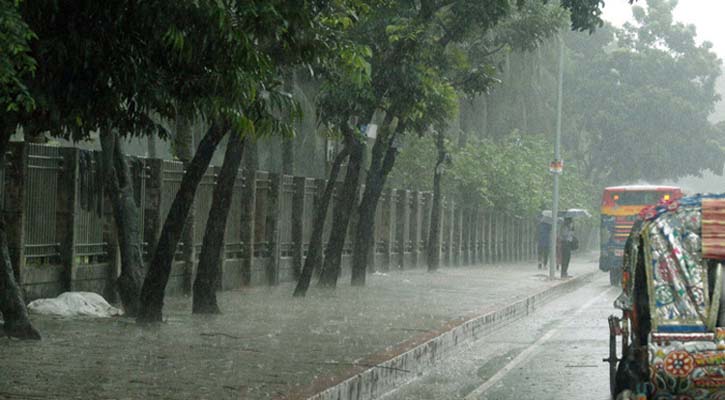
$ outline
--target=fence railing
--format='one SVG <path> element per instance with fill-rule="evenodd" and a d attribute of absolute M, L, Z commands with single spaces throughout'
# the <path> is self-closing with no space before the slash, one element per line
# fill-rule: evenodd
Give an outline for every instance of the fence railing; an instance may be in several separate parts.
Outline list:
<path fill-rule="evenodd" d="M 120 267 L 116 235 L 109 201 L 104 195 L 100 156 L 97 152 L 14 142 L 7 156 L 5 172 L 1 177 L 3 210 L 12 227 L 9 231 L 9 245 L 17 275 L 29 298 L 52 295 L 67 290 L 93 290 L 111 297 Z M 280 175 L 263 171 L 251 175 L 240 172 L 233 189 L 232 203 L 225 233 L 222 272 L 222 287 L 229 288 L 252 284 L 274 283 L 295 278 L 307 253 L 316 202 L 325 186 L 325 180 Z M 535 253 L 536 226 L 533 218 L 520 218 L 481 208 L 464 207 L 449 199 L 443 199 L 439 228 L 441 240 L 441 265 L 448 266 L 515 261 L 531 258 Z M 374 245 L 370 269 L 383 271 L 398 268 L 415 268 L 425 265 L 431 219 L 432 193 L 387 188 L 381 196 L 375 215 Z M 181 182 L 185 167 L 180 162 L 128 157 L 135 199 L 139 207 L 139 217 L 143 227 L 144 258 L 147 262 Z M 204 176 L 195 196 L 193 223 L 187 223 L 193 243 L 179 243 L 167 291 L 187 290 L 195 272 L 195 265 L 203 238 L 219 167 L 211 167 Z M 344 271 L 348 270 L 357 219 L 352 215 L 343 254 Z M 324 230 L 323 243 L 329 238 L 335 201 L 331 201 Z M 252 176 L 255 180 L 248 185 L 245 179 Z"/>

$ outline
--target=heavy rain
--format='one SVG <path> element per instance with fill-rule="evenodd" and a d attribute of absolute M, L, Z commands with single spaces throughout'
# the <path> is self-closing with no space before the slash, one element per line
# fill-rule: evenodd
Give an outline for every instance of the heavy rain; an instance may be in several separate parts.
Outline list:
<path fill-rule="evenodd" d="M 498 400 L 543 399 L 725 399 L 725 150 L 724 5 L 717 0 L 372 0 L 76 1 L 0 0 L 0 399 Z"/>

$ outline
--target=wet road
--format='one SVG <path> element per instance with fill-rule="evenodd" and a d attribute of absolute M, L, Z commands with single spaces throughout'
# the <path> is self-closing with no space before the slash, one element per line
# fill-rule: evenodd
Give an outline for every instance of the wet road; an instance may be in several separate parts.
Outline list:
<path fill-rule="evenodd" d="M 609 399 L 608 366 L 601 361 L 608 353 L 608 336 L 607 317 L 615 311 L 611 305 L 621 290 L 609 287 L 608 276 L 603 273 L 586 285 L 555 300 L 528 317 L 513 323 L 461 349 L 433 370 L 388 394 L 382 398 L 388 400 L 413 400 L 454 399 L 477 400 L 485 399 L 498 400 L 514 400 L 581 399 L 602 400 Z"/>

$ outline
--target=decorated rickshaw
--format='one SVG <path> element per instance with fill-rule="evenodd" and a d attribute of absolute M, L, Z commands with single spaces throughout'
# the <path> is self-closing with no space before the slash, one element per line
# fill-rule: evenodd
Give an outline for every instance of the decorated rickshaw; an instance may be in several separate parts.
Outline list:
<path fill-rule="evenodd" d="M 610 356 L 605 361 L 610 363 L 610 383 L 613 399 L 725 399 L 725 296 L 723 292 L 723 265 L 725 261 L 725 194 L 685 197 L 646 208 L 639 215 L 626 242 L 623 261 L 622 293 L 615 302 L 615 307 L 622 310 L 622 317 L 610 316 Z"/>

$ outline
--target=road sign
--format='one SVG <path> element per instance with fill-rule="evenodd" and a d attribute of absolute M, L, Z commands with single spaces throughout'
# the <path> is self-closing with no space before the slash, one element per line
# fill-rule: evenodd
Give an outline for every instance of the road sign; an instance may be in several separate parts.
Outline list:
<path fill-rule="evenodd" d="M 550 173 L 559 175 L 562 174 L 563 170 L 564 161 L 562 160 L 555 160 L 550 163 L 549 169 Z"/>

